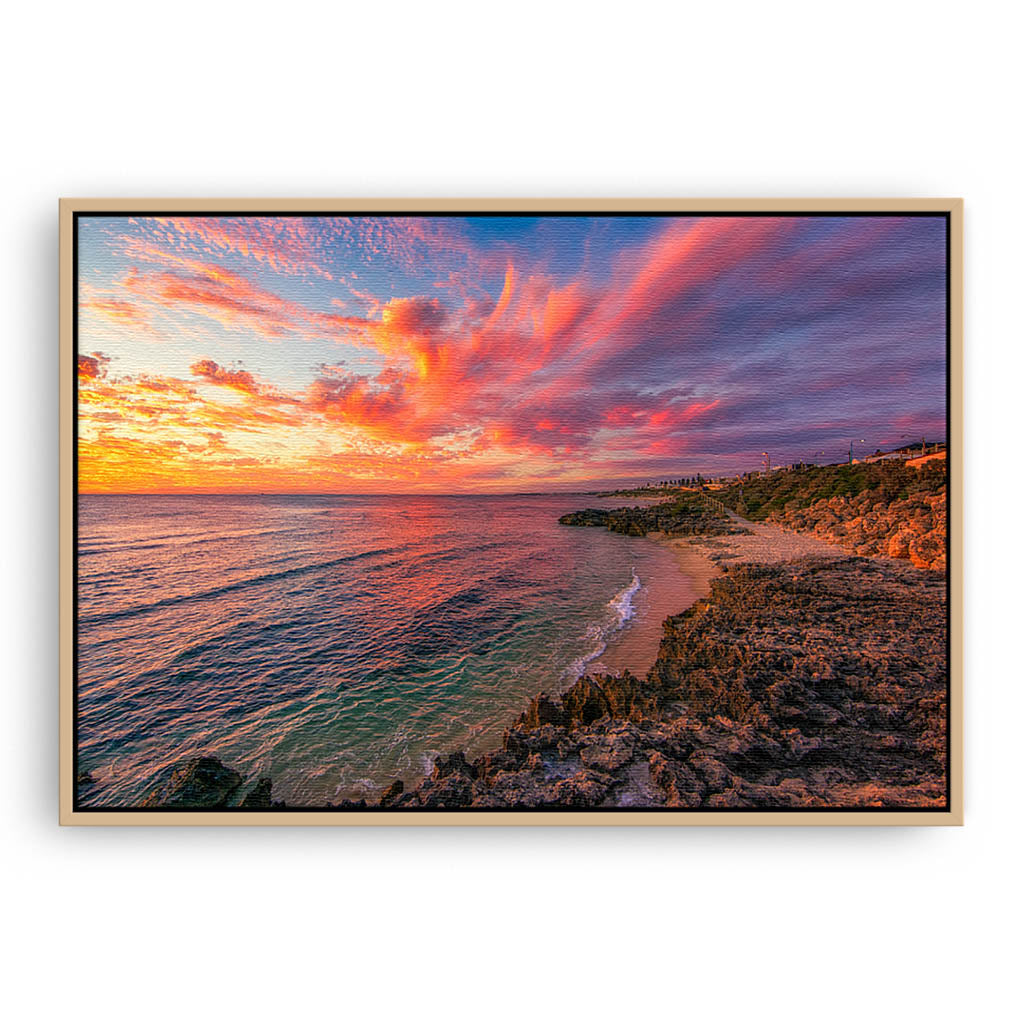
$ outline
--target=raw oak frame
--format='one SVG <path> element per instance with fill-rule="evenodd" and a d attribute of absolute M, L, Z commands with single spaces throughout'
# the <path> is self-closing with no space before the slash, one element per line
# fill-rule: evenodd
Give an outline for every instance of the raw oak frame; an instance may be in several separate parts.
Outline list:
<path fill-rule="evenodd" d="M 420 825 L 677 825 L 889 825 L 962 825 L 963 819 L 963 200 L 954 198 L 696 199 L 509 199 L 319 199 L 69 198 L 60 200 L 60 638 L 59 820 L 62 825 Z M 879 810 L 748 811 L 652 810 L 621 814 L 613 810 L 575 811 L 289 811 L 87 811 L 74 809 L 74 515 L 76 486 L 73 451 L 76 410 L 74 384 L 75 273 L 73 240 L 75 215 L 128 212 L 159 214 L 180 212 L 239 213 L 458 213 L 499 212 L 576 213 L 664 213 L 863 214 L 932 213 L 948 215 L 948 456 L 949 736 L 949 804 L 946 810 L 897 811 Z"/>

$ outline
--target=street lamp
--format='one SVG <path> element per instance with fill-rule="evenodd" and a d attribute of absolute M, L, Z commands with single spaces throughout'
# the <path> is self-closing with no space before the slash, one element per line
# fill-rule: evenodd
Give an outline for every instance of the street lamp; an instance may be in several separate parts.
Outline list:
<path fill-rule="evenodd" d="M 849 450 L 849 464 L 852 465 L 853 461 L 853 447 L 855 443 L 865 443 L 865 439 L 859 439 L 859 441 L 855 441 L 851 440 Z"/>
<path fill-rule="evenodd" d="M 762 452 L 763 458 L 764 456 L 765 470 L 766 474 L 770 472 L 771 466 L 769 456 L 767 452 Z"/>

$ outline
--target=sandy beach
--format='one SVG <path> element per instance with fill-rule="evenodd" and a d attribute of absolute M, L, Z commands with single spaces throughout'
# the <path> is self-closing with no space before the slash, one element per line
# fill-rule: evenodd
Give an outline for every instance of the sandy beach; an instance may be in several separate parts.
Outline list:
<path fill-rule="evenodd" d="M 720 570 L 720 566 L 732 563 L 745 563 L 765 565 L 802 558 L 847 558 L 850 552 L 810 534 L 799 534 L 768 523 L 754 523 L 730 512 L 730 520 L 749 532 L 715 536 L 699 536 L 683 538 L 655 537 L 678 553 L 684 572 L 694 572 L 709 585 L 711 580 Z M 711 570 L 700 568 L 706 562 Z"/>
<path fill-rule="evenodd" d="M 710 580 L 717 572 L 717 567 L 698 551 L 662 544 L 667 554 L 661 571 L 644 580 L 642 588 L 634 598 L 634 616 L 620 632 L 611 637 L 604 653 L 587 666 L 588 672 L 618 674 L 627 671 L 637 675 L 644 675 L 654 664 L 663 634 L 663 624 L 666 618 L 679 613 L 707 594 Z"/>
<path fill-rule="evenodd" d="M 608 646 L 607 651 L 588 668 L 594 672 L 646 674 L 655 662 L 664 632 L 664 621 L 689 609 L 695 602 L 709 596 L 712 580 L 721 575 L 724 565 L 744 563 L 766 565 L 809 557 L 831 559 L 849 557 L 849 552 L 811 535 L 798 534 L 767 523 L 753 523 L 732 513 L 730 519 L 750 532 L 719 536 L 671 537 L 661 533 L 650 533 L 647 537 L 673 553 L 679 572 L 666 572 L 647 582 L 638 598 L 635 618 Z"/>

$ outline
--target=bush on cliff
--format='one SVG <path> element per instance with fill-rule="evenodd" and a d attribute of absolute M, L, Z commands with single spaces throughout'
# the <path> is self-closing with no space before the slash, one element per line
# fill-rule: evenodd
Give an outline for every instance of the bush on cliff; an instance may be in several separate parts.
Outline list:
<path fill-rule="evenodd" d="M 916 468 L 895 461 L 851 465 L 809 466 L 787 470 L 781 470 L 733 484 L 715 494 L 724 504 L 755 521 L 766 520 L 770 515 L 807 508 L 822 500 L 828 501 L 834 498 L 853 498 L 869 491 L 878 501 L 887 503 L 917 495 L 932 495 L 946 492 L 946 464 L 938 461 Z"/>

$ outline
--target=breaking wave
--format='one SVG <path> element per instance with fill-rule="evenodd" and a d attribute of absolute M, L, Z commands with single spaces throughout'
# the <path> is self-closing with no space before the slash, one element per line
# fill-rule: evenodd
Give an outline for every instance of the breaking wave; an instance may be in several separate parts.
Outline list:
<path fill-rule="evenodd" d="M 571 662 L 564 675 L 573 682 L 585 674 L 587 666 L 606 652 L 609 638 L 624 627 L 635 615 L 633 599 L 642 587 L 641 580 L 633 567 L 630 583 L 611 598 L 606 605 L 611 614 L 602 622 L 589 625 L 584 635 L 588 651 Z"/>

